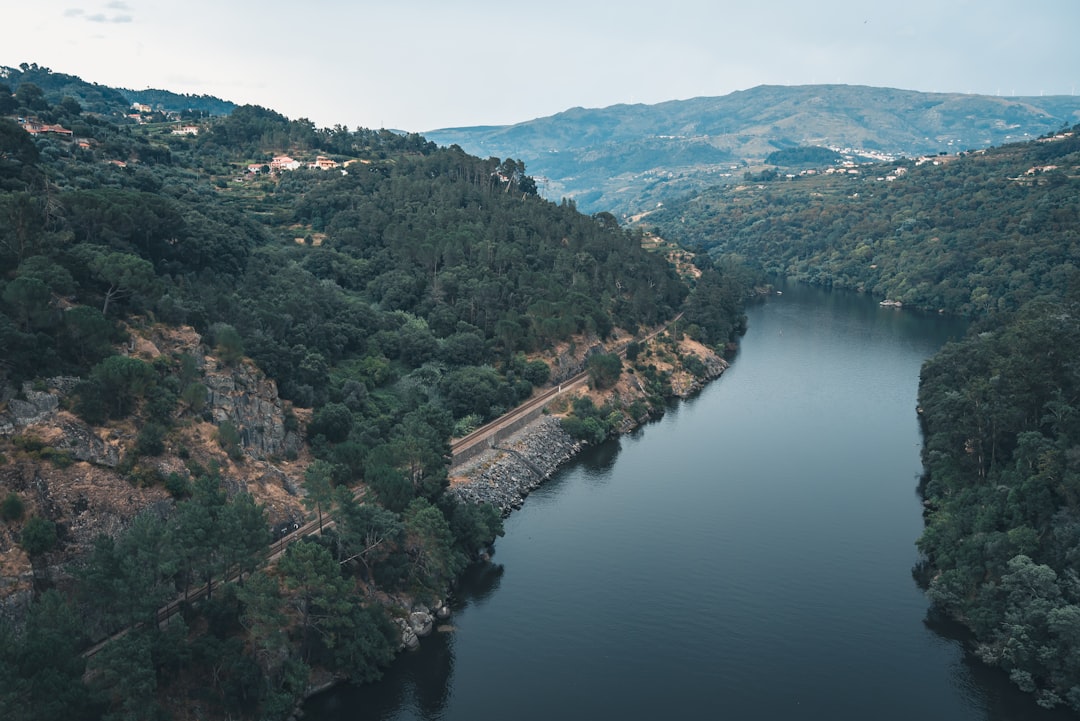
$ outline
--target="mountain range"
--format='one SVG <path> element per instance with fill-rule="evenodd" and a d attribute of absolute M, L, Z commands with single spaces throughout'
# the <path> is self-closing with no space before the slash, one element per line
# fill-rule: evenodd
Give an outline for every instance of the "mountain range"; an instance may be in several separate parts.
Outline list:
<path fill-rule="evenodd" d="M 572 198 L 583 212 L 610 211 L 623 218 L 654 208 L 664 200 L 728 182 L 741 181 L 746 171 L 760 170 L 774 151 L 810 146 L 837 148 L 850 158 L 910 157 L 983 148 L 1033 138 L 1080 122 L 1080 96 L 1002 97 L 955 93 L 935 93 L 852 85 L 806 85 L 802 86 L 760 86 L 722 96 L 676 100 L 653 105 L 623 104 L 597 109 L 573 108 L 555 115 L 511 125 L 450 128 L 427 131 L 425 137 L 441 145 L 456 144 L 469 153 L 481 156 L 511 157 L 525 162 L 541 193 L 551 199 Z"/>
<path fill-rule="evenodd" d="M 572 199 L 579 210 L 589 213 L 608 211 L 625 220 L 658 207 L 665 201 L 743 179 L 745 174 L 815 156 L 807 153 L 775 153 L 802 148 L 832 148 L 839 151 L 834 162 L 887 159 L 974 150 L 1034 138 L 1080 122 L 1080 96 L 1003 97 L 957 93 L 937 93 L 854 85 L 762 86 L 717 97 L 703 97 L 652 104 L 620 104 L 597 109 L 577 108 L 511 125 L 446 128 L 423 132 L 424 137 L 440 145 L 456 145 L 471 155 L 523 160 L 528 173 L 536 179 L 539 193 L 551 200 Z M 163 111 L 227 115 L 237 106 L 214 96 L 181 95 L 167 91 L 111 88 L 25 62 L 17 68 L 0 67 L 0 81 L 15 91 L 22 82 L 36 83 L 53 104 L 70 95 L 91 112 L 121 116 L 135 101 Z"/>

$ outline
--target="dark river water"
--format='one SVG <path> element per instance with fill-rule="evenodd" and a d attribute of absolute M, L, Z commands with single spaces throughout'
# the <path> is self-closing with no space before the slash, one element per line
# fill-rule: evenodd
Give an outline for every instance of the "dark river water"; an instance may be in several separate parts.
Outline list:
<path fill-rule="evenodd" d="M 694 399 L 675 405 L 662 420 L 584 454 L 536 492 L 508 519 L 491 564 L 473 567 L 457 591 L 451 629 L 424 639 L 420 651 L 400 657 L 380 683 L 360 688 L 340 688 L 315 698 L 305 707 L 308 720 L 657 719 L 824 719 L 1022 721 L 1070 718 L 1041 710 L 999 673 L 981 667 L 965 653 L 959 629 L 929 615 L 927 601 L 911 576 L 922 522 L 916 488 L 920 470 L 916 396 L 920 364 L 963 328 L 947 319 L 881 308 L 868 298 L 792 285 L 749 310 L 750 328 L 731 369 Z"/>

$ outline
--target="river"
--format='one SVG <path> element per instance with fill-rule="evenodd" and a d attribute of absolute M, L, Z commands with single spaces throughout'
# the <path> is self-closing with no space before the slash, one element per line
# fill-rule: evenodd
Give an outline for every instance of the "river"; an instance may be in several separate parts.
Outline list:
<path fill-rule="evenodd" d="M 421 651 L 401 656 L 377 685 L 332 690 L 306 704 L 306 720 L 614 719 L 629 721 L 677 718 L 883 720 L 1057 721 L 1071 716 L 1043 711 L 997 672 L 977 665 L 962 649 L 960 629 L 928 615 L 928 603 L 911 576 L 922 520 L 916 487 L 920 470 L 916 396 L 920 364 L 963 329 L 957 321 L 879 307 L 865 296 L 782 284 L 783 293 L 749 308 L 749 330 L 730 371 L 692 400 L 675 404 L 663 419 L 584 454 L 538 490 L 507 521 L 492 563 L 472 567 L 456 593 L 452 628 L 424 639 Z"/>

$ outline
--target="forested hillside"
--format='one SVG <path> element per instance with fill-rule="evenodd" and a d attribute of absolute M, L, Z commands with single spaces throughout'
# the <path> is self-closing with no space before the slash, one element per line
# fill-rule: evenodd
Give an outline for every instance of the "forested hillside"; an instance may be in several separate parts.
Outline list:
<path fill-rule="evenodd" d="M 777 273 L 818 284 L 857 289 L 910 306 L 973 316 L 973 330 L 964 341 L 948 345 L 922 368 L 918 410 L 926 438 L 923 447 L 926 528 L 918 543 L 924 558 L 917 571 L 935 605 L 965 623 L 974 632 L 978 657 L 1005 670 L 1014 682 L 1048 708 L 1062 703 L 1080 712 L 1080 578 L 1076 570 L 1080 525 L 1080 380 L 1076 359 L 1080 354 L 1080 134 L 1077 128 L 1033 141 L 955 157 L 850 168 L 857 171 L 787 178 L 775 173 L 685 200 L 652 217 L 664 233 L 721 255 L 737 254 Z"/>
<path fill-rule="evenodd" d="M 505 411 L 548 382 L 553 368 L 539 357 L 556 343 L 601 342 L 617 328 L 633 334 L 669 319 L 683 307 L 692 290 L 661 254 L 644 251 L 639 232 L 627 232 L 607 213 L 590 217 L 541 198 L 523 163 L 439 148 L 418 135 L 314 126 L 253 105 L 182 128 L 152 111 L 137 121 L 83 109 L 93 91 L 64 77 L 59 98 L 26 80 L 14 92 L 0 83 L 0 272 L 0 409 L 53 395 L 67 425 L 111 442 L 120 456 L 106 468 L 80 460 L 30 429 L 10 425 L 0 439 L 0 552 L 5 563 L 29 558 L 37 601 L 16 627 L 0 621 L 0 705 L 8 719 L 152 718 L 171 712 L 210 717 L 285 718 L 314 671 L 362 682 L 374 678 L 397 648 L 390 599 L 404 597 L 430 603 L 442 595 L 474 553 L 502 531 L 492 508 L 461 505 L 445 494 L 450 439 Z M 248 443 L 264 428 L 242 428 L 210 412 L 210 401 L 243 391 L 210 378 L 210 363 L 237 378 L 274 381 L 285 405 L 284 429 L 307 440 L 269 463 L 307 462 L 301 496 L 314 516 L 336 508 L 336 525 L 317 539 L 292 543 L 277 566 L 266 569 L 262 553 L 271 539 L 266 511 L 232 472 L 254 462 Z M 42 493 L 42 477 L 58 472 L 89 479 L 117 473 L 140 498 L 147 488 L 160 500 L 112 534 L 100 536 L 74 569 L 66 555 L 80 507 Z M 688 306 L 700 333 L 722 349 L 741 328 L 740 296 L 720 270 L 705 267 L 703 286 L 726 299 L 720 318 L 699 301 Z M 228 572 L 243 574 L 244 585 L 229 584 L 162 629 L 153 620 L 158 605 Z M 150 362 L 134 352 L 141 343 L 189 331 L 197 350 L 163 350 Z M 133 630 L 88 661 L 80 655 L 89 642 L 131 625 Z M 195 429 L 204 429 L 218 456 L 188 445 Z M 115 100 L 103 89 L 95 103 Z"/>
<path fill-rule="evenodd" d="M 1016 309 L 1039 294 L 1064 294 L 1080 261 L 1080 135 L 1076 131 L 1051 135 L 1041 140 L 955 156 L 937 156 L 893 163 L 861 165 L 794 177 L 773 173 L 746 179 L 738 186 L 722 186 L 672 204 L 646 218 L 666 236 L 715 255 L 739 254 L 758 262 L 766 271 L 817 284 L 858 290 L 923 309 L 969 315 Z"/>

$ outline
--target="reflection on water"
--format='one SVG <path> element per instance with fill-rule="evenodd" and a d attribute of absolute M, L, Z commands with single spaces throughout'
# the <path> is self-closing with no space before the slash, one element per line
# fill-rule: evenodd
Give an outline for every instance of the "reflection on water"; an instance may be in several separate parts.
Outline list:
<path fill-rule="evenodd" d="M 1051 710 L 1043 709 L 1034 704 L 1031 695 L 1023 692 L 1010 682 L 1005 671 L 987 666 L 978 659 L 974 652 L 974 637 L 967 628 L 932 607 L 928 610 L 924 624 L 939 637 L 962 646 L 964 652 L 959 662 L 954 665 L 950 671 L 952 685 L 975 706 L 984 711 L 986 721 L 1014 721 L 1021 718 L 1027 721 L 1076 721 L 1076 717 L 1062 708 Z"/>
<path fill-rule="evenodd" d="M 615 462 L 622 448 L 619 439 L 614 439 L 595 447 L 586 449 L 577 457 L 575 464 L 580 466 L 588 472 L 590 476 L 598 480 L 604 480 L 610 477 L 610 471 L 614 468 Z"/>
<path fill-rule="evenodd" d="M 454 664 L 454 617 L 447 622 L 436 626 L 436 630 L 422 641 L 421 651 L 401 654 L 383 679 L 376 683 L 360 686 L 340 686 L 314 697 L 305 704 L 305 717 L 316 719 L 379 719 L 398 718 L 406 709 L 412 719 L 440 719 L 451 695 Z M 456 591 L 449 599 L 454 616 L 473 605 L 480 606 L 497 591 L 504 573 L 504 567 L 498 563 L 484 562 L 471 565 L 464 573 Z"/>

